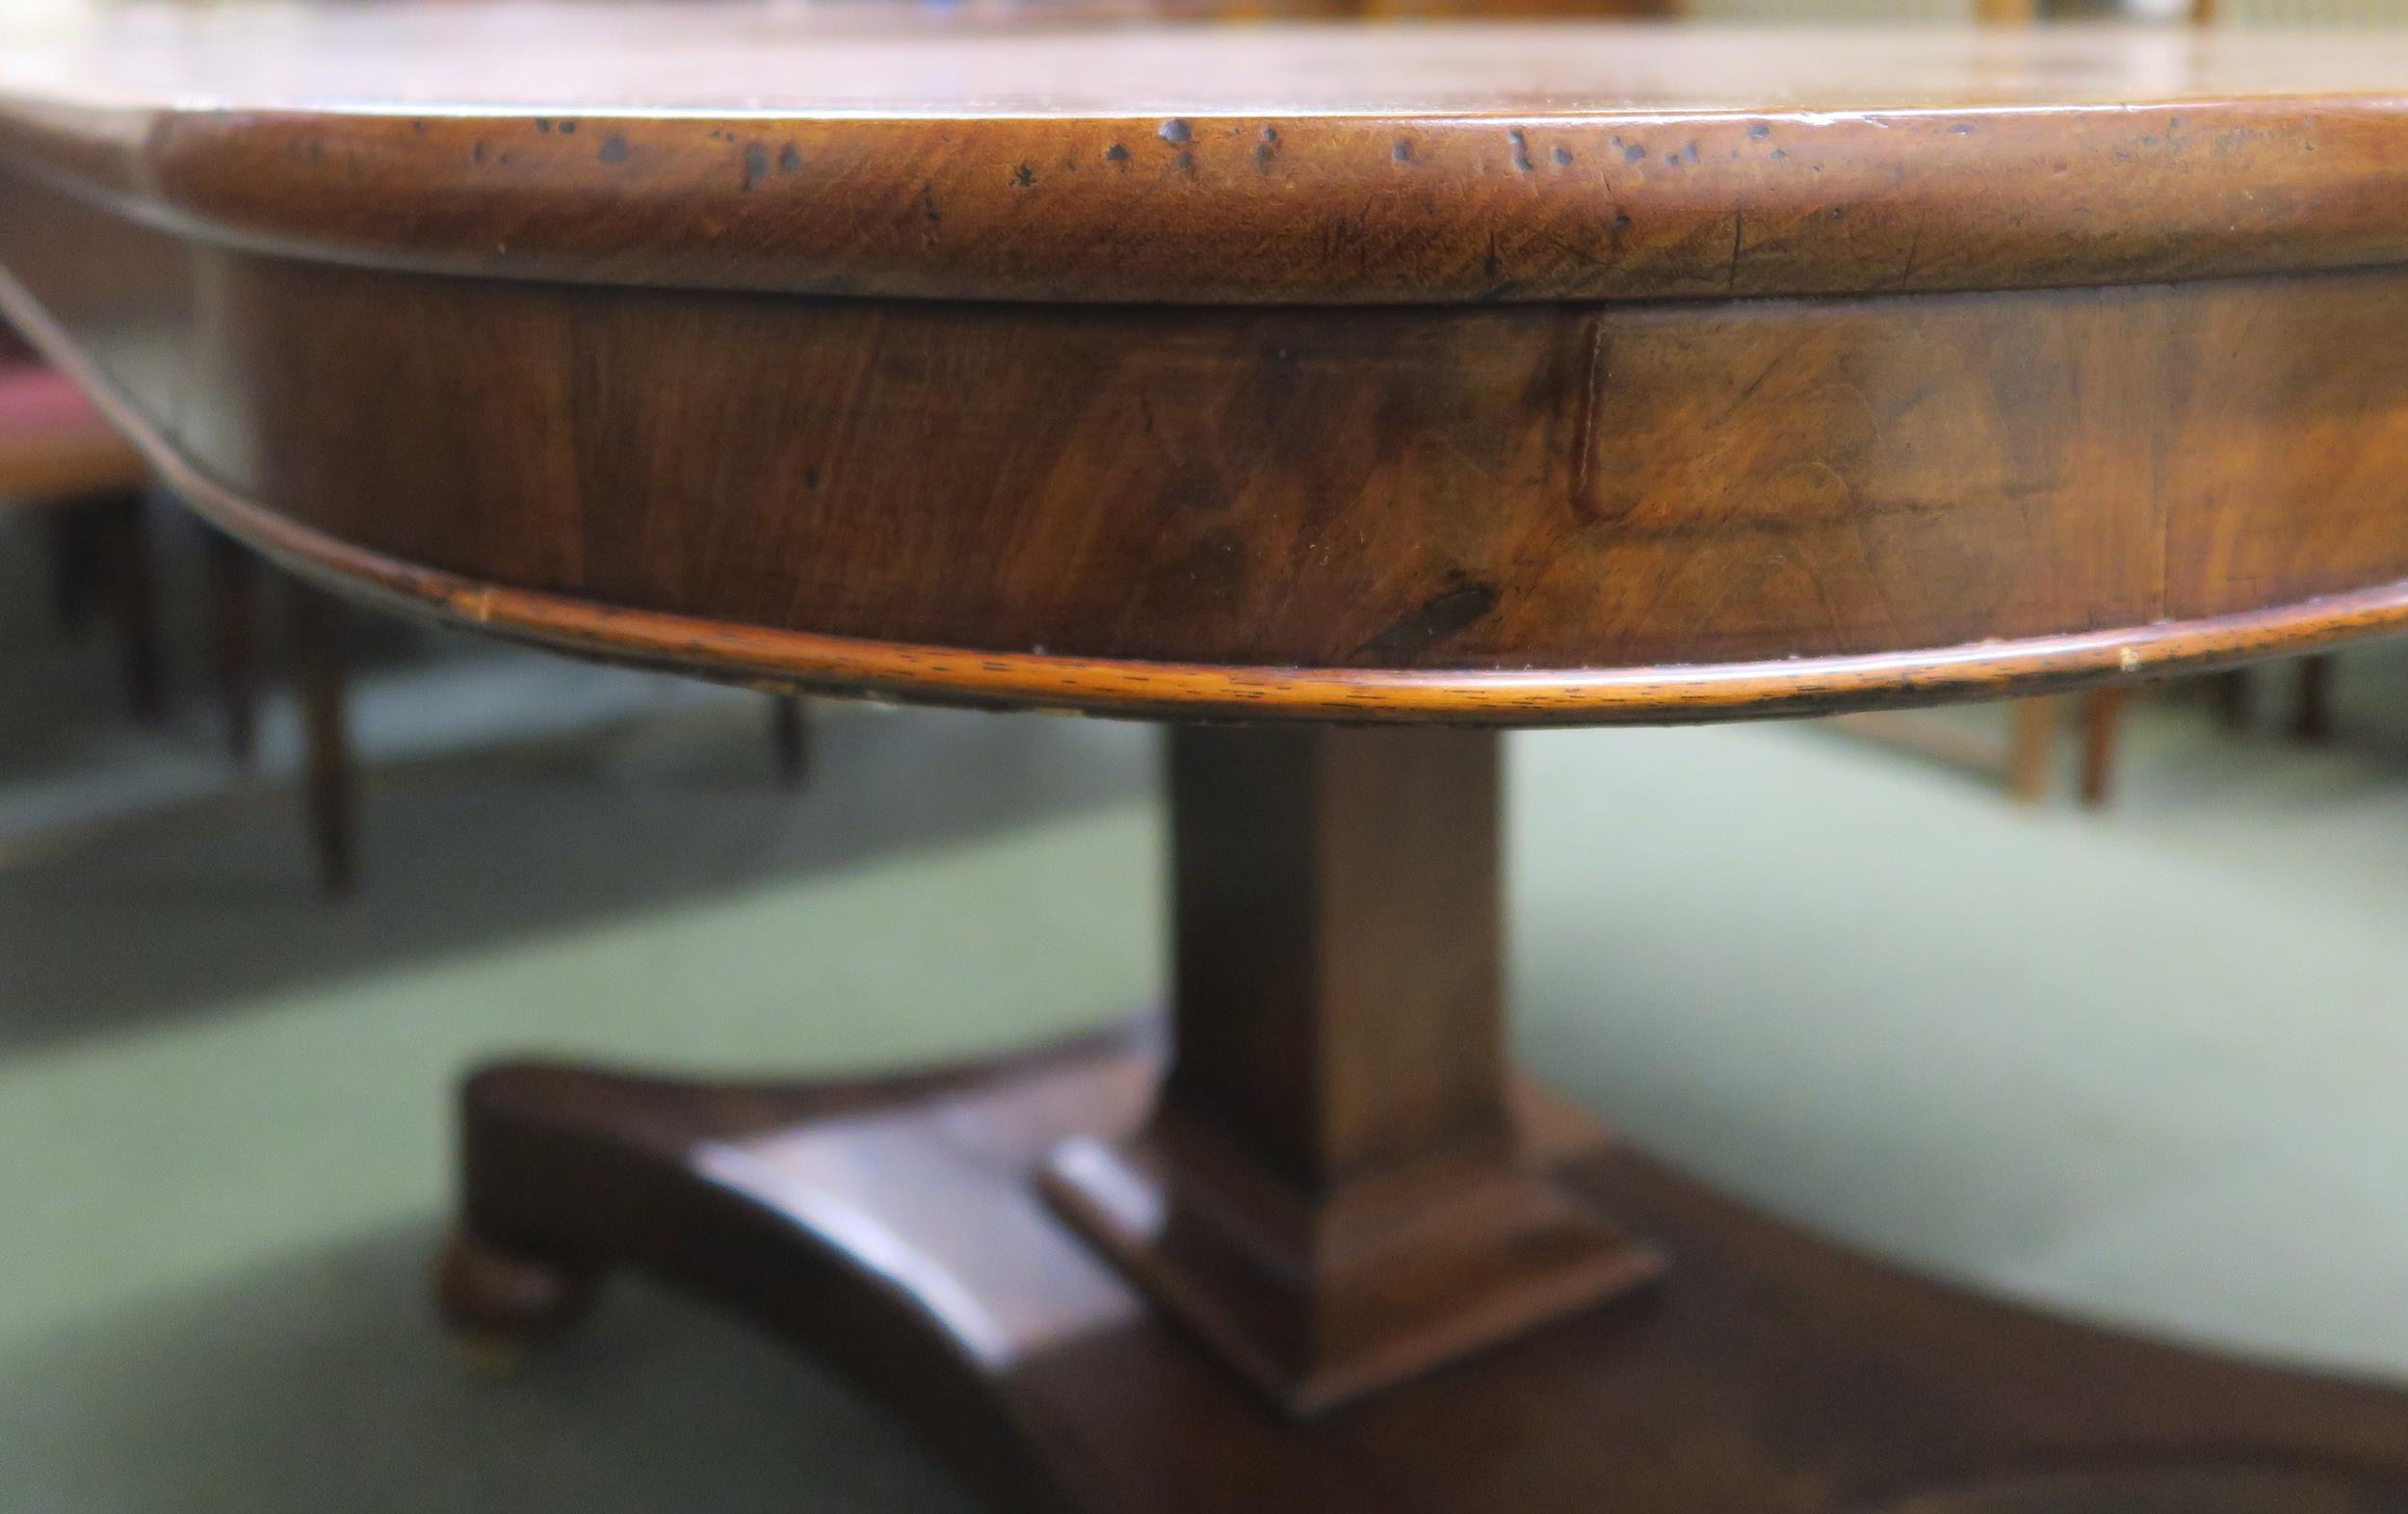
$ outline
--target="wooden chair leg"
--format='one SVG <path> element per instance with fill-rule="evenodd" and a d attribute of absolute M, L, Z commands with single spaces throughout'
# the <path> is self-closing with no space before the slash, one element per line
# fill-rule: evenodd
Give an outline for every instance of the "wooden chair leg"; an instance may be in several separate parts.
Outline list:
<path fill-rule="evenodd" d="M 2320 744 L 2330 741 L 2333 735 L 2332 692 L 2335 659 L 2331 654 L 2316 654 L 2299 660 L 2297 664 L 2297 701 L 2293 725 L 2293 733 L 2299 740 Z"/>
<path fill-rule="evenodd" d="M 2008 789 L 2011 796 L 2020 803 L 2036 803 L 2046 796 L 2055 732 L 2055 700 L 2044 696 L 2015 700 L 2010 706 L 2010 747 L 2008 765 Z"/>
<path fill-rule="evenodd" d="M 2081 802 L 2091 809 L 2104 806 L 2111 796 L 2121 739 L 2123 717 L 2130 695 L 2130 688 L 2119 685 L 2092 690 L 2082 697 L 2082 749 L 2080 778 Z"/>
<path fill-rule="evenodd" d="M 94 512 L 72 504 L 41 512 L 48 542 L 50 601 L 53 619 L 63 633 L 73 636 L 87 624 L 93 605 L 102 595 L 101 553 Z"/>
<path fill-rule="evenodd" d="M 788 789 L 799 789 L 808 773 L 811 755 L 808 715 L 802 697 L 795 694 L 770 695 L 769 712 L 772 752 L 779 782 Z"/>
<path fill-rule="evenodd" d="M 212 605 L 218 635 L 218 686 L 230 753 L 238 763 L 249 764 L 255 751 L 257 692 L 256 633 L 258 562 L 251 553 L 229 536 L 213 532 L 207 535 Z"/>
<path fill-rule="evenodd" d="M 2212 675 L 2215 705 L 2220 722 L 2229 730 L 2244 730 L 2250 724 L 2253 690 L 2250 670 L 2246 668 L 2232 668 Z"/>
<path fill-rule="evenodd" d="M 94 503 L 105 558 L 105 572 L 110 600 L 123 641 L 123 668 L 130 699 L 137 716 L 145 720 L 158 720 L 165 712 L 164 660 L 158 620 L 155 567 L 150 536 L 147 498 L 137 491 Z"/>
<path fill-rule="evenodd" d="M 355 880 L 356 796 L 346 717 L 345 668 L 340 637 L 342 606 L 314 587 L 293 580 L 288 582 L 292 665 L 303 719 L 308 823 L 319 861 L 322 885 L 330 896 L 349 895 Z"/>

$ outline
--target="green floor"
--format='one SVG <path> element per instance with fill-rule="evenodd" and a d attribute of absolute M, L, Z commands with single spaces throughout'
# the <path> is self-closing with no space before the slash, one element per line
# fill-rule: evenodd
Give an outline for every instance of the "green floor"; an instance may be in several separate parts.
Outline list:
<path fill-rule="evenodd" d="M 812 1368 L 676 1299 L 627 1285 L 577 1339 L 506 1384 L 464 1376 L 428 1318 L 421 1274 L 446 1201 L 446 1085 L 476 1057 L 529 1047 L 706 1067 L 863 1067 L 1030 1039 L 1144 1002 L 1161 974 L 1151 735 L 1101 722 L 834 710 L 811 793 L 774 791 L 752 700 L 514 655 L 417 661 L 372 677 L 359 713 L 374 749 L 365 892 L 341 907 L 312 897 L 274 741 L 266 775 L 228 785 L 191 713 L 174 731 L 0 742 L 0 1511 L 168 1512 L 934 1510 L 971 1506 L 901 1433 Z M 2329 754 L 2219 734 L 2180 706 L 2144 713 L 2123 803 L 2108 816 L 2016 811 L 1983 785 L 1803 726 L 1525 737 L 1511 745 L 1515 999 L 1524 1046 L 1563 1085 L 1659 1147 L 1790 1213 L 1946 1273 L 2154 1328 L 2408 1376 L 2408 734 L 2383 728 L 2408 666 L 2379 658 L 2350 665 L 2348 744 Z M 64 758 L 100 746 L 135 774 L 113 789 L 61 776 Z"/>

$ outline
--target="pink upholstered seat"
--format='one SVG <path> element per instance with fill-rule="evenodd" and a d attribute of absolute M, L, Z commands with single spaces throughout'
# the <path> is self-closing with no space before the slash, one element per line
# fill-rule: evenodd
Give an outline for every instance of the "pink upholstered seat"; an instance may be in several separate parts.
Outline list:
<path fill-rule="evenodd" d="M 0 360 L 0 502 L 39 504 L 65 501 L 93 493 L 140 486 L 144 476 L 142 461 L 131 446 L 119 437 L 97 406 L 60 372 L 32 360 Z"/>
<path fill-rule="evenodd" d="M 106 425 L 95 405 L 59 371 L 35 362 L 0 363 L 0 433 L 14 438 L 32 433 L 80 430 Z"/>

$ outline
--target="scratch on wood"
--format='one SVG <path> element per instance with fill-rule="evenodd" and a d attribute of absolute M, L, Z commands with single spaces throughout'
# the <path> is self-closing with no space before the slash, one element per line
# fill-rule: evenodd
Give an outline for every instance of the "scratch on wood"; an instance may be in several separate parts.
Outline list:
<path fill-rule="evenodd" d="M 1596 437 L 1605 381 L 1607 333 L 1603 316 L 1592 316 L 1584 368 L 1582 408 L 1576 434 L 1573 481 L 1573 509 L 1576 517 L 1585 520 L 1594 515 L 1593 475 L 1595 464 Z"/>

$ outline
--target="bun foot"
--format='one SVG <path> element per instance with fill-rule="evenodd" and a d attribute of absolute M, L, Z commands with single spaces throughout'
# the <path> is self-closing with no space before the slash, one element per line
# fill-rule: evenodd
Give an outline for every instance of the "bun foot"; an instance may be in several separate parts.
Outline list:
<path fill-rule="evenodd" d="M 531 1349 L 565 1333 L 581 1319 L 590 1304 L 596 1281 L 589 1275 L 503 1250 L 466 1231 L 456 1231 L 447 1240 L 436 1262 L 435 1284 L 437 1309 L 455 1335 L 462 1359 L 478 1375 L 499 1377 L 513 1373 Z"/>

